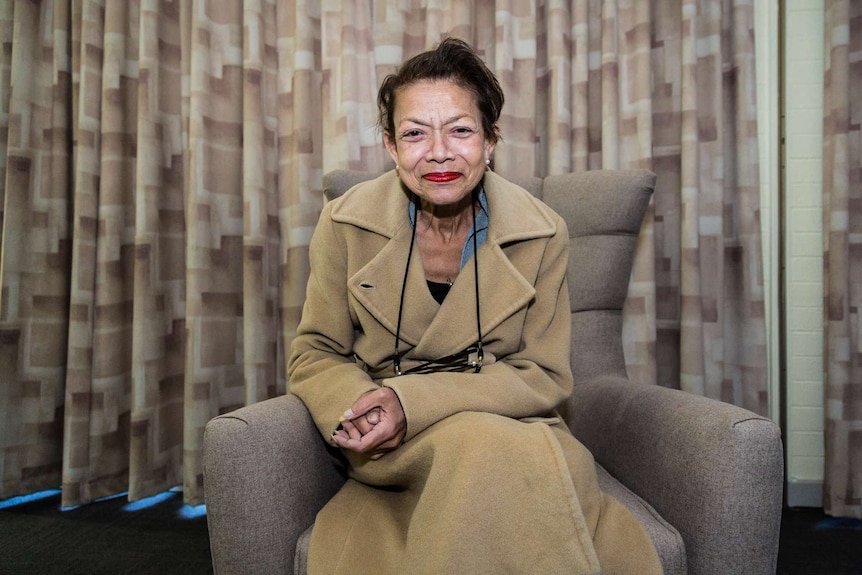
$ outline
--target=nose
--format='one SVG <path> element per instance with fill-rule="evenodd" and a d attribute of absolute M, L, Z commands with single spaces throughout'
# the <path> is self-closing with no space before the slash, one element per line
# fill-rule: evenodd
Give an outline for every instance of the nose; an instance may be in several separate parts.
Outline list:
<path fill-rule="evenodd" d="M 429 161 L 442 162 L 451 159 L 448 141 L 445 135 L 438 130 L 435 130 L 431 133 L 429 155 Z"/>

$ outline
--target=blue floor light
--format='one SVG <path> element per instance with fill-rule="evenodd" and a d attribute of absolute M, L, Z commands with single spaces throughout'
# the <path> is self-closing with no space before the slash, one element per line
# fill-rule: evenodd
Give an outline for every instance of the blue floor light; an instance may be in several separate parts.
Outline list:
<path fill-rule="evenodd" d="M 206 515 L 206 505 L 204 504 L 194 506 L 188 505 L 184 505 L 179 512 L 179 517 L 183 519 L 195 519 Z"/>
<path fill-rule="evenodd" d="M 14 497 L 4 500 L 0 500 L 0 509 L 5 509 L 48 498 L 60 495 L 61 490 L 57 489 L 47 490 L 21 496 Z"/>
<path fill-rule="evenodd" d="M 123 507 L 123 510 L 130 512 L 142 510 L 162 503 L 175 496 L 175 494 L 169 491 L 165 491 L 156 495 L 138 500 L 130 503 Z"/>

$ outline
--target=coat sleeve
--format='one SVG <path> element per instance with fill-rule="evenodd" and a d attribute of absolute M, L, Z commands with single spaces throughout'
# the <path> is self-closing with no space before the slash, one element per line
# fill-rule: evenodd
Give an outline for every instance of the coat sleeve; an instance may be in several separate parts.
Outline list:
<path fill-rule="evenodd" d="M 310 273 L 302 315 L 288 363 L 289 390 L 303 401 L 322 435 L 328 440 L 339 424 L 341 415 L 364 393 L 380 387 L 356 363 L 353 355 L 354 327 L 349 311 L 346 276 L 347 261 L 346 246 L 337 232 L 330 216 L 332 203 L 325 205 L 309 246 Z"/>
<path fill-rule="evenodd" d="M 483 367 L 480 373 L 440 373 L 402 376 L 383 380 L 383 384 L 395 390 L 404 408 L 408 426 L 406 441 L 446 417 L 462 411 L 487 412 L 517 418 L 547 415 L 560 405 L 571 394 L 573 383 L 570 361 L 571 322 L 567 276 L 569 238 L 565 222 L 559 217 L 556 232 L 546 243 L 535 285 L 536 297 L 529 305 L 516 351 L 497 358 L 495 362 Z"/>

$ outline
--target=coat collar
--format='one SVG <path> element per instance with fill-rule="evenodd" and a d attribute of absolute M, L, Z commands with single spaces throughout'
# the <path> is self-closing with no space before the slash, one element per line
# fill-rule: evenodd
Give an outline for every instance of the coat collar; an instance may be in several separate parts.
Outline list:
<path fill-rule="evenodd" d="M 353 225 L 389 239 L 383 248 L 364 266 L 348 280 L 348 288 L 359 303 L 393 334 L 393 346 L 397 324 L 403 277 L 412 230 L 407 214 L 409 195 L 401 184 L 396 172 L 390 171 L 375 180 L 358 185 L 334 202 L 331 215 L 334 221 Z M 488 201 L 490 222 L 487 240 L 479 249 L 479 300 L 482 334 L 487 337 L 499 324 L 528 303 L 535 295 L 535 289 L 507 257 L 503 247 L 513 242 L 552 236 L 556 231 L 556 225 L 547 208 L 527 192 L 490 171 L 485 174 L 484 185 Z M 473 263 L 469 262 L 460 273 L 443 304 L 439 306 L 427 290 L 418 247 L 415 246 L 406 283 L 401 331 L 402 351 L 414 347 L 407 357 L 436 358 L 458 352 L 475 343 L 478 337 L 476 319 L 475 273 Z"/>

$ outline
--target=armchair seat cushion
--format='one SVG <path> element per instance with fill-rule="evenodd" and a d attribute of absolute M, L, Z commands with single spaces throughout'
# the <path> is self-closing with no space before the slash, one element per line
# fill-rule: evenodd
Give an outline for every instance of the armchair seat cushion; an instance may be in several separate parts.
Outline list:
<path fill-rule="evenodd" d="M 294 575 L 307 575 L 308 557 L 309 546 L 311 537 L 311 533 L 314 525 L 312 524 L 300 535 L 297 541 L 296 552 L 294 564 Z"/>
<path fill-rule="evenodd" d="M 685 575 L 687 571 L 686 555 L 683 540 L 679 532 L 656 512 L 650 505 L 627 488 L 606 471 L 602 466 L 597 464 L 597 476 L 602 491 L 618 500 L 635 516 L 647 532 L 656 548 L 666 575 Z M 308 548 L 313 524 L 301 534 L 297 542 L 294 570 L 294 575 L 307 575 Z"/>
<path fill-rule="evenodd" d="M 658 514 L 654 508 L 611 475 L 600 465 L 596 464 L 599 486 L 603 492 L 614 497 L 629 510 L 646 530 L 654 545 L 659 556 L 665 575 L 685 575 L 687 571 L 686 553 L 683 539 L 681 535 L 674 527 Z"/>

